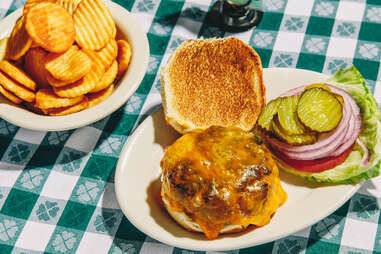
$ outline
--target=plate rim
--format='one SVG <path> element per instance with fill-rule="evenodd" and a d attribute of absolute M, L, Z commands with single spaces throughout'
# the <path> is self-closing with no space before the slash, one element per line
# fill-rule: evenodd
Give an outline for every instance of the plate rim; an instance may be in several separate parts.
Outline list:
<path fill-rule="evenodd" d="M 133 54 L 131 61 L 130 67 L 120 81 L 117 88 L 107 99 L 92 107 L 79 112 L 64 116 L 54 116 L 56 117 L 38 115 L 25 109 L 11 104 L 4 100 L 0 101 L 0 118 L 1 118 L 17 126 L 32 130 L 41 131 L 61 131 L 75 129 L 91 124 L 104 118 L 116 111 L 134 94 L 140 85 L 146 73 L 148 66 L 150 50 L 147 36 L 140 24 L 133 16 L 130 12 L 120 5 L 109 0 L 103 0 L 106 5 L 110 10 L 113 17 L 122 22 L 118 22 L 119 27 L 129 40 L 134 52 L 140 55 Z M 0 26 L 5 26 L 10 23 L 13 23 L 21 16 L 23 8 L 19 8 L 9 15 L 0 21 Z M 126 27 L 121 24 L 128 24 Z"/>
<path fill-rule="evenodd" d="M 307 223 L 291 231 L 284 231 L 263 241 L 254 243 L 247 243 L 237 244 L 229 248 L 222 248 L 215 246 L 205 248 L 201 247 L 178 244 L 174 244 L 174 243 L 148 231 L 146 228 L 140 226 L 136 219 L 128 212 L 127 208 L 123 206 L 121 201 L 123 197 L 122 182 L 121 184 L 124 167 L 129 156 L 128 157 L 129 150 L 133 148 L 133 143 L 136 142 L 138 136 L 150 122 L 150 119 L 153 119 L 153 115 L 160 113 L 162 106 L 160 106 L 151 113 L 135 130 L 129 137 L 127 141 L 124 145 L 119 157 L 116 168 L 114 183 L 115 183 L 115 191 L 118 204 L 124 215 L 135 227 L 146 235 L 170 246 L 198 251 L 224 251 L 240 249 L 251 247 L 267 243 L 286 237 L 306 228 L 309 227 L 325 218 L 341 207 L 346 202 L 357 192 L 364 182 L 362 182 L 355 184 L 348 184 L 354 187 L 344 196 L 333 205 L 327 209 L 323 210 L 326 212 L 320 214 L 320 216 L 315 216 L 315 218 Z M 264 73 L 274 71 L 302 71 L 314 73 L 314 75 L 319 74 L 329 77 L 327 75 L 313 71 L 303 69 L 275 67 L 276 68 L 263 68 Z"/>

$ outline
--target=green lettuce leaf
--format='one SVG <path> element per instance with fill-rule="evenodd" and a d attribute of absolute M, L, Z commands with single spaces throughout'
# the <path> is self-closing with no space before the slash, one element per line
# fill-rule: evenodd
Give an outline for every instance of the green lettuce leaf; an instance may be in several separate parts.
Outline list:
<path fill-rule="evenodd" d="M 380 175 L 381 145 L 381 114 L 377 102 L 368 88 L 365 80 L 356 68 L 353 65 L 352 67 L 338 70 L 327 82 L 345 90 L 352 96 L 360 108 L 362 119 L 362 127 L 359 138 L 367 147 L 370 153 L 370 160 L 368 164 L 364 166 L 360 165 L 361 160 L 364 152 L 360 146 L 356 143 L 352 151 L 343 163 L 332 169 L 316 173 L 303 172 L 294 169 L 277 160 L 281 167 L 287 171 L 301 176 L 309 180 L 317 182 L 352 183 L 356 183 Z"/>

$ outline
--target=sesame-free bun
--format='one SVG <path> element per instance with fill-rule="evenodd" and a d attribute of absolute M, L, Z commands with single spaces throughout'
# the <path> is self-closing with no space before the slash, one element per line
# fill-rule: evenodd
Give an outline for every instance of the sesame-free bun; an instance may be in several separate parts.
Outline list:
<path fill-rule="evenodd" d="M 235 38 L 225 38 L 227 39 L 187 40 L 180 45 L 169 59 L 167 65 L 161 69 L 162 98 L 166 121 L 174 128 L 182 134 L 197 129 L 205 129 L 213 125 L 226 127 L 235 126 L 247 131 L 251 130 L 254 126 L 265 102 L 265 88 L 263 82 L 261 61 L 259 56 L 250 46 Z"/>
<path fill-rule="evenodd" d="M 198 223 L 193 220 L 184 212 L 177 211 L 171 208 L 168 201 L 165 196 L 164 197 L 163 195 L 162 200 L 167 211 L 176 222 L 187 230 L 195 232 L 200 232 L 200 233 L 204 232 Z M 235 225 L 227 224 L 224 228 L 219 231 L 220 234 L 233 233 L 244 231 L 247 227 L 249 225 Z"/>

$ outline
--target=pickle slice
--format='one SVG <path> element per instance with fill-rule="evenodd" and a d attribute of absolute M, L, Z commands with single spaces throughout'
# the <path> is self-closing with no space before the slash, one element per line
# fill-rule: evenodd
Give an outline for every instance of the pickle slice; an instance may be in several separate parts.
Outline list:
<path fill-rule="evenodd" d="M 340 102 L 335 95 L 321 88 L 312 88 L 303 92 L 299 100 L 297 108 L 297 114 L 301 122 L 306 126 L 312 130 L 320 132 L 324 132 L 332 130 L 338 125 L 341 120 L 342 116 L 342 106 Z"/>
<path fill-rule="evenodd" d="M 291 145 L 306 145 L 315 143 L 317 139 L 317 134 L 314 132 L 307 133 L 301 134 L 297 134 L 291 135 L 287 134 L 280 124 L 278 118 L 274 116 L 273 122 L 272 120 L 271 125 L 272 129 L 276 136 L 285 142 Z"/>
<path fill-rule="evenodd" d="M 337 100 L 338 98 L 338 100 L 343 107 L 344 104 L 344 100 L 342 96 L 338 94 L 334 94 L 336 98 Z"/>
<path fill-rule="evenodd" d="M 312 88 L 321 88 L 330 92 L 332 92 L 330 87 L 324 84 L 320 83 L 314 83 L 309 85 L 302 91 L 305 91 Z M 339 100 L 342 105 L 344 105 L 344 101 L 341 95 L 335 94 L 336 98 Z"/>
<path fill-rule="evenodd" d="M 305 127 L 299 120 L 296 112 L 299 99 L 299 95 L 294 95 L 292 96 L 282 97 L 281 102 L 278 109 L 278 117 L 280 124 L 287 134 L 291 135 L 294 134 L 302 134 L 306 132 L 307 130 Z"/>
<path fill-rule="evenodd" d="M 312 88 L 321 88 L 330 92 L 331 92 L 331 91 L 330 87 L 324 84 L 320 83 L 314 83 L 312 84 L 311 84 L 306 87 L 305 87 L 304 91 Z"/>
<path fill-rule="evenodd" d="M 271 122 L 275 114 L 277 114 L 279 105 L 281 101 L 281 98 L 277 98 L 277 99 L 271 101 L 265 106 L 260 115 L 258 121 L 259 126 L 268 131 L 270 130 L 271 126 Z"/>

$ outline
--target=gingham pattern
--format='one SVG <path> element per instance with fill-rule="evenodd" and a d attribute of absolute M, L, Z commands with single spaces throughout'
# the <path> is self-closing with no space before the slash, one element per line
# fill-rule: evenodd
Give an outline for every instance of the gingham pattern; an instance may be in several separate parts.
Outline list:
<path fill-rule="evenodd" d="M 114 0 L 134 15 L 147 33 L 151 50 L 148 71 L 138 90 L 121 109 L 110 116 L 94 124 L 77 130 L 58 132 L 36 132 L 19 128 L 0 119 L 0 253 L 153 253 L 199 253 L 167 246 L 148 237 L 132 226 L 122 213 L 116 201 L 113 181 L 115 168 L 121 148 L 134 128 L 157 105 L 161 103 L 158 70 L 166 61 L 171 52 L 183 41 L 188 38 L 233 36 L 205 23 L 205 14 L 211 4 L 211 0 Z M 348 67 L 353 63 L 363 74 L 379 102 L 381 101 L 381 80 L 379 76 L 381 48 L 381 0 L 360 1 L 282 0 L 263 0 L 263 6 L 265 13 L 259 27 L 253 31 L 233 35 L 253 46 L 262 58 L 263 66 L 301 68 L 332 74 L 340 67 Z M 331 215 L 314 225 L 288 237 L 264 245 L 223 253 L 362 253 L 381 252 L 381 229 L 380 225 L 381 177 L 367 182 L 353 198 Z M 24 4 L 25 0 L 0 0 L 0 19 Z"/>

